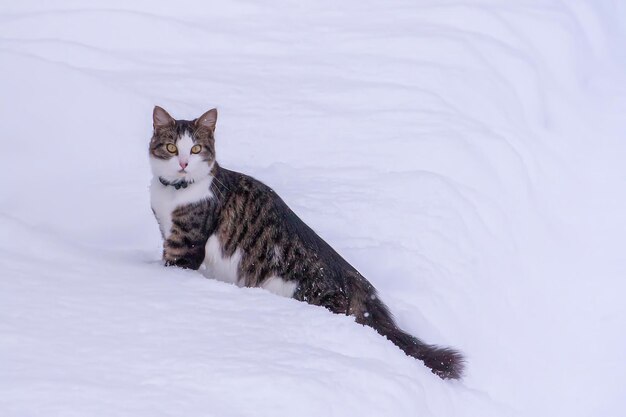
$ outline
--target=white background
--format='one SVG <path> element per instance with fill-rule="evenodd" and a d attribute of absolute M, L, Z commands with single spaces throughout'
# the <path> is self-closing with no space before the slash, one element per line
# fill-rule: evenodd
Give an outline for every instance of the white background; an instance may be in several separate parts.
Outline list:
<path fill-rule="evenodd" d="M 2 417 L 33 416 L 585 416 L 617 417 L 626 415 L 625 305 L 626 163 L 626 7 L 622 1 L 266 1 L 107 1 L 5 2 L 0 7 L 0 410 Z M 198 273 L 161 267 L 159 232 L 149 207 L 147 146 L 151 133 L 151 110 L 158 103 L 177 118 L 190 119 L 218 106 L 217 153 L 221 165 L 250 174 L 272 186 L 297 213 L 375 285 L 403 328 L 431 343 L 457 347 L 467 356 L 467 374 L 461 382 L 442 381 L 372 330 L 324 310 L 255 289 L 243 289 L 202 278 Z"/>

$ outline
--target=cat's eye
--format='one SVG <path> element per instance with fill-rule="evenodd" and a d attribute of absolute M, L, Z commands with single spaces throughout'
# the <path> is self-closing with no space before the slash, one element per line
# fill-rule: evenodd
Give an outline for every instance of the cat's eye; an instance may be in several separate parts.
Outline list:
<path fill-rule="evenodd" d="M 166 145 L 166 147 L 167 151 L 171 153 L 176 154 L 178 150 L 177 149 L 176 145 L 170 143 Z"/>
<path fill-rule="evenodd" d="M 202 149 L 201 145 L 196 144 L 191 148 L 191 152 L 192 154 L 196 154 L 200 153 L 201 149 Z"/>

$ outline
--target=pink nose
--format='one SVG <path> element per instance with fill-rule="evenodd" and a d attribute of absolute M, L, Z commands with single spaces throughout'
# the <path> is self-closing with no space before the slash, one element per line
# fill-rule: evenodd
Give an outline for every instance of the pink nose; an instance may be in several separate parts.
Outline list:
<path fill-rule="evenodd" d="M 188 162 L 184 161 L 179 161 L 179 165 L 180 165 L 182 169 L 184 169 L 188 166 Z"/>

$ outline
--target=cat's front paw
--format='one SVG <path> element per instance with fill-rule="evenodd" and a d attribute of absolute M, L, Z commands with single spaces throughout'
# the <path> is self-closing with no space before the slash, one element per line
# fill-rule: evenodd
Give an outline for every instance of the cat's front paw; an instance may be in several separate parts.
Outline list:
<path fill-rule="evenodd" d="M 173 260 L 164 259 L 164 265 L 167 267 L 172 266 L 176 266 L 176 262 L 177 261 Z"/>
<path fill-rule="evenodd" d="M 184 257 L 175 256 L 171 254 L 168 254 L 168 252 L 164 252 L 163 257 L 164 264 L 166 267 L 171 266 L 176 266 L 185 268 L 187 263 Z"/>
<path fill-rule="evenodd" d="M 180 258 L 179 254 L 172 253 L 175 251 L 169 251 L 165 246 L 163 253 L 163 262 L 165 266 L 178 266 L 178 263 Z"/>
<path fill-rule="evenodd" d="M 203 259 L 202 255 L 191 251 L 187 251 L 183 253 L 179 253 L 176 251 L 168 251 L 167 248 L 164 252 L 163 256 L 164 266 L 174 266 L 187 269 L 198 269 Z"/>

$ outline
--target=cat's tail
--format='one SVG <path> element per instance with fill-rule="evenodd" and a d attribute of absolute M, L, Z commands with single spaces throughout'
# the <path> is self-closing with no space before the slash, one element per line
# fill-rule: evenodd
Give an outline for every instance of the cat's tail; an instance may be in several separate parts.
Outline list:
<path fill-rule="evenodd" d="M 408 334 L 396 327 L 393 331 L 385 335 L 390 340 L 408 355 L 423 361 L 426 366 L 435 374 L 443 379 L 461 379 L 464 367 L 464 359 L 461 353 L 453 349 L 435 346 L 426 344 L 417 338 Z"/>
<path fill-rule="evenodd" d="M 451 348 L 444 348 L 427 344 L 398 328 L 386 306 L 374 295 L 364 302 L 365 308 L 362 314 L 357 315 L 357 322 L 367 325 L 375 329 L 379 333 L 387 338 L 402 350 L 408 355 L 422 361 L 435 374 L 443 379 L 461 379 L 464 368 L 464 359 L 461 353 Z"/>

